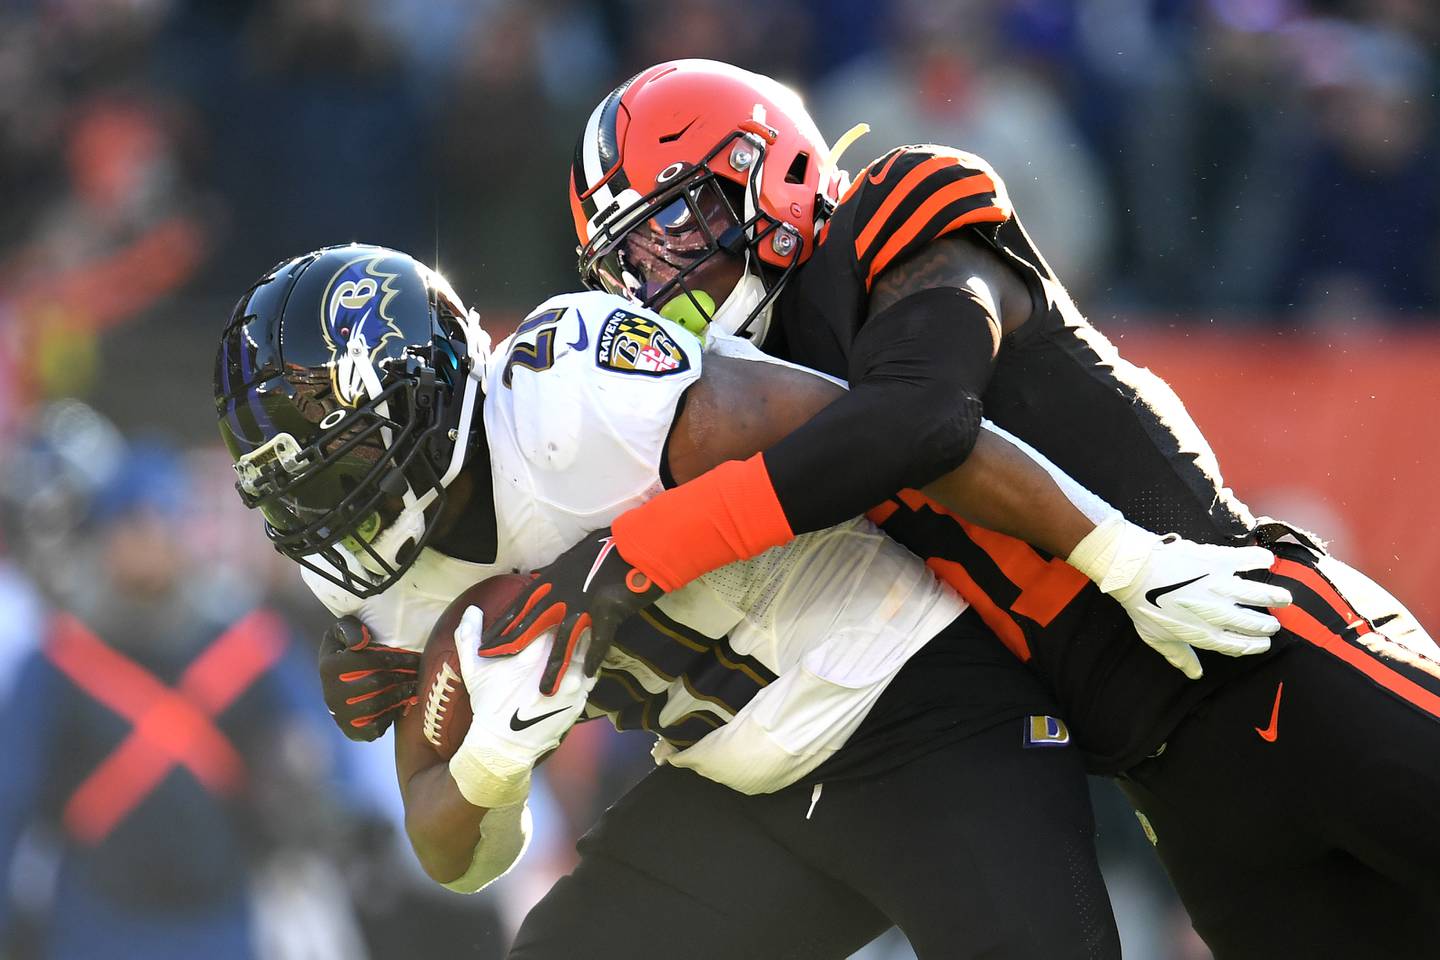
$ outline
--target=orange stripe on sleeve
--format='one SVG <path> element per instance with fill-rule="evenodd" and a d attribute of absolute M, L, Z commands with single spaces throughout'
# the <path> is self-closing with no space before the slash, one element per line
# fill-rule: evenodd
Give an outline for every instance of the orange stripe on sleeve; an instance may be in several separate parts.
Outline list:
<path fill-rule="evenodd" d="M 907 196 L 925 179 L 942 168 L 959 164 L 958 156 L 934 156 L 913 167 L 890 191 L 856 240 L 856 260 L 862 259 L 890 217 Z M 888 163 L 883 173 L 889 173 Z"/>
<path fill-rule="evenodd" d="M 988 174 L 976 173 L 948 184 L 928 197 L 908 220 L 895 232 L 874 257 L 869 268 L 866 281 L 868 290 L 874 279 L 924 229 L 943 208 L 956 201 L 996 190 L 994 183 Z M 953 220 L 942 229 L 942 234 L 967 223 L 1003 221 L 1007 215 L 1000 207 L 986 205 Z"/>

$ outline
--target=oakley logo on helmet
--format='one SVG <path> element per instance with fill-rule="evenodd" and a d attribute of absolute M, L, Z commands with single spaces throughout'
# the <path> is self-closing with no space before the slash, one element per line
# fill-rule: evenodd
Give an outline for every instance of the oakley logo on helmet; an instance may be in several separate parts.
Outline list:
<path fill-rule="evenodd" d="M 322 297 L 322 330 L 333 357 L 332 380 L 337 397 L 342 403 L 354 407 L 367 394 L 375 397 L 381 390 L 380 377 L 375 368 L 375 360 L 387 340 L 404 336 L 389 312 L 391 302 L 399 292 L 393 284 L 399 275 L 379 269 L 384 255 L 371 254 L 346 263 L 331 278 Z"/>

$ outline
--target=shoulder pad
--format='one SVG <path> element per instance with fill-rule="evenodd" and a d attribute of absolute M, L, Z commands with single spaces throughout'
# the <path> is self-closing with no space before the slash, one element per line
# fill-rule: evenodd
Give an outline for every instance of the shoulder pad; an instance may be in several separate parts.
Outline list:
<path fill-rule="evenodd" d="M 509 434 L 515 451 L 523 459 L 538 494 L 553 506 L 578 515 L 595 516 L 656 489 L 664 447 L 682 394 L 701 374 L 701 345 L 689 331 L 627 300 L 607 294 L 591 292 L 553 297 L 531 314 L 497 352 L 505 354 L 492 369 L 486 421 L 494 450 L 500 446 L 494 431 Z"/>
<path fill-rule="evenodd" d="M 971 225 L 994 227 L 1012 217 L 1012 209 L 1004 184 L 988 163 L 974 154 L 933 144 L 899 147 L 882 156 L 859 173 L 840 205 L 851 205 L 854 213 L 844 221 L 851 224 L 853 251 L 859 276 L 864 278 L 867 291 L 883 269 L 943 235 Z"/>

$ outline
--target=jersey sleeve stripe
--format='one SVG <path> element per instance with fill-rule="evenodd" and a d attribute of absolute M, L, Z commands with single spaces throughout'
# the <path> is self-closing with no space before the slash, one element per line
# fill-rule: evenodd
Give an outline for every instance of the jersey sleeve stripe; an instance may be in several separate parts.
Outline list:
<path fill-rule="evenodd" d="M 882 183 L 888 175 L 890 169 L 905 152 L 903 149 L 896 149 L 886 156 L 880 157 L 860 170 L 858 174 L 849 184 L 838 200 L 838 205 L 844 205 L 867 181 L 877 184 Z"/>
<path fill-rule="evenodd" d="M 988 206 L 977 208 L 960 215 L 935 232 L 928 240 L 932 240 L 953 232 L 967 225 L 983 223 L 1002 223 L 1009 218 L 1010 214 L 998 206 Z M 897 248 L 887 256 L 877 258 L 868 271 L 866 281 L 867 291 L 873 284 L 874 280 L 904 248 Z"/>
<path fill-rule="evenodd" d="M 866 271 L 867 290 L 878 275 L 928 228 L 934 231 L 925 240 L 932 240 L 946 232 L 970 223 L 1003 221 L 1009 214 L 995 204 L 995 183 L 988 174 L 976 173 L 946 185 L 927 198 L 902 226 L 892 234 L 871 261 Z M 960 201 L 984 196 L 982 203 L 939 226 L 938 217 L 947 208 Z"/>
<path fill-rule="evenodd" d="M 863 260 L 866 252 L 896 210 L 917 186 L 932 174 L 945 167 L 959 164 L 959 157 L 942 155 L 931 157 L 916 165 L 891 189 L 856 240 L 856 260 Z M 867 173 L 862 176 L 871 183 L 879 183 L 888 175 L 891 164 L 886 164 L 878 179 Z"/>
<path fill-rule="evenodd" d="M 940 229 L 936 236 L 942 236 L 969 224 L 993 222 L 997 223 L 1006 221 L 1012 215 L 1009 211 L 997 205 L 980 207 L 962 214 Z"/>

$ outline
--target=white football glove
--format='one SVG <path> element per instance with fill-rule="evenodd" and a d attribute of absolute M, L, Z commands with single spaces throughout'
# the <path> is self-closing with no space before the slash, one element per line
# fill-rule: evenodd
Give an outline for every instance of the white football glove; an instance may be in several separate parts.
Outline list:
<path fill-rule="evenodd" d="M 477 654 L 483 631 L 483 612 L 473 605 L 465 611 L 455 633 L 455 644 L 463 681 L 469 695 L 474 718 L 460 748 L 448 763 L 450 772 L 465 800 L 481 808 L 492 809 L 520 802 L 528 794 L 531 769 L 542 756 L 554 749 L 581 713 L 596 678 L 586 678 L 581 670 L 567 670 L 554 696 L 542 696 L 538 685 L 548 657 L 549 643 L 533 643 L 512 656 L 483 658 Z"/>
<path fill-rule="evenodd" d="M 1228 547 L 1195 543 L 1172 534 L 1164 537 L 1140 528 L 1117 514 L 1102 522 L 1080 542 L 1067 560 L 1125 608 L 1141 638 L 1190 679 L 1202 677 L 1203 669 L 1193 647 L 1238 657 L 1267 651 L 1280 625 L 1275 617 L 1243 606 L 1270 608 L 1290 605 L 1292 597 L 1284 588 L 1241 578 L 1237 573 L 1268 569 L 1274 561 L 1273 553 L 1259 546 Z"/>

